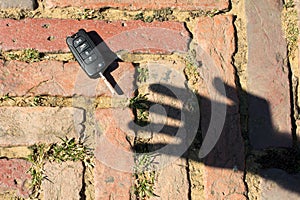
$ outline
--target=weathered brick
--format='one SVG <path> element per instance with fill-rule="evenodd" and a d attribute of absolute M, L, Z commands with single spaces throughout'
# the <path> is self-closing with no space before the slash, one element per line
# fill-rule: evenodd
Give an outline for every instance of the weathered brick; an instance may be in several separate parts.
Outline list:
<path fill-rule="evenodd" d="M 282 170 L 273 168 L 274 169 L 269 169 L 261 170 L 260 175 L 261 177 L 259 182 L 260 184 L 260 192 L 261 190 L 260 198 L 263 199 L 299 199 L 300 197 L 300 184 L 299 182 L 300 174 L 289 174 Z"/>
<path fill-rule="evenodd" d="M 72 6 L 88 8 L 112 7 L 124 9 L 134 10 L 147 9 L 155 9 L 170 8 L 168 7 L 184 10 L 207 10 L 216 9 L 220 10 L 225 9 L 229 7 L 229 0 L 210 0 L 198 1 L 194 0 L 190 1 L 180 0 L 179 1 L 173 0 L 162 0 L 158 1 L 152 0 L 144 1 L 138 0 L 140 1 L 132 1 L 126 0 L 118 1 L 116 0 L 112 1 L 106 0 L 102 1 L 92 0 L 78 0 L 80 1 L 73 0 L 69 1 L 65 0 L 61 1 L 57 0 L 46 0 L 46 6 L 50 8 L 55 7 L 63 7 Z"/>
<path fill-rule="evenodd" d="M 75 162 L 67 161 L 60 163 L 49 163 L 49 162 L 44 165 L 44 172 L 47 178 L 42 181 L 42 193 L 43 199 L 47 200 L 58 199 L 80 199 L 80 193 L 83 187 L 82 183 L 83 177 L 83 167 L 81 162 Z"/>
<path fill-rule="evenodd" d="M 0 95 L 4 95 L 8 94 L 11 96 L 28 96 L 30 95 L 35 96 L 42 95 L 65 96 L 81 95 L 90 96 L 106 96 L 111 95 L 108 89 L 102 79 L 90 79 L 82 70 L 77 62 L 71 62 L 64 64 L 62 62 L 54 61 L 43 61 L 35 63 L 28 63 L 17 61 L 8 61 L 2 66 L 0 62 Z M 125 95 L 130 96 L 134 89 L 132 84 L 131 84 L 134 79 L 134 66 L 130 63 L 119 63 L 117 68 L 111 72 L 111 75 L 115 81 L 119 86 Z"/>
<path fill-rule="evenodd" d="M 70 52 L 66 44 L 66 37 L 76 33 L 78 29 L 83 28 L 87 31 L 96 31 L 113 51 L 118 51 L 122 50 L 132 52 L 149 52 L 168 53 L 186 51 L 188 50 L 188 44 L 190 39 L 188 31 L 185 28 L 183 23 L 175 22 L 159 22 L 147 23 L 140 21 L 122 21 L 108 22 L 97 20 L 74 20 L 68 19 L 64 20 L 58 19 L 28 19 L 20 20 L 2 19 L 0 22 L 0 27 L 1 31 L 0 36 L 0 47 L 3 51 L 23 49 L 26 48 L 33 48 L 43 52 Z M 99 39 L 95 42 L 102 42 Z"/>
<path fill-rule="evenodd" d="M 247 199 L 243 195 L 246 190 L 243 182 L 244 160 L 244 147 L 243 140 L 241 136 L 239 112 L 239 103 L 235 81 L 235 72 L 234 68 L 231 64 L 233 55 L 235 50 L 234 43 L 234 35 L 233 20 L 232 16 L 217 16 L 213 18 L 202 18 L 198 21 L 195 33 L 195 38 L 197 42 L 198 46 L 196 46 L 197 59 L 201 64 L 199 70 L 202 80 L 198 86 L 198 90 L 201 100 L 201 128 L 203 135 L 203 141 L 202 145 L 204 145 L 207 137 L 212 139 L 214 137 L 216 143 L 214 147 L 204 159 L 204 163 L 203 170 L 199 164 L 199 171 L 203 171 L 204 191 L 204 199 Z M 214 141 L 210 141 L 210 145 L 205 147 L 209 149 L 210 146 L 214 144 Z M 214 134 L 208 136 L 207 134 Z"/>
<path fill-rule="evenodd" d="M 8 192 L 12 193 L 16 196 L 24 197 L 24 198 L 28 197 L 30 193 L 29 186 L 29 185 L 31 178 L 30 174 L 28 173 L 27 172 L 31 166 L 29 162 L 21 159 L 0 159 L 0 195 Z"/>
<path fill-rule="evenodd" d="M 155 172 L 158 174 L 156 179 L 154 187 L 155 187 L 154 193 L 160 197 L 162 199 L 188 199 L 189 187 L 188 177 L 186 167 L 186 159 L 184 158 L 179 158 L 163 168 Z M 149 198 L 152 199 L 157 199 L 157 197 L 152 197 L 154 198 Z"/>
<path fill-rule="evenodd" d="M 130 193 L 133 181 L 133 176 L 131 173 L 123 172 L 110 168 L 106 166 L 102 163 L 100 161 L 96 160 L 95 175 L 95 198 L 96 200 L 107 199 L 120 199 L 129 200 L 130 198 Z"/>
<path fill-rule="evenodd" d="M 70 138 L 74 137 L 77 138 L 79 137 L 83 127 L 82 127 L 81 123 L 84 122 L 83 110 L 72 108 L 61 108 L 39 107 L 0 107 L 0 146 L 9 146 L 32 145 L 38 143 L 50 143 L 59 142 L 61 137 L 65 137 L 66 136 Z"/>
<path fill-rule="evenodd" d="M 291 146 L 292 144 L 291 123 L 290 89 L 288 77 L 288 67 L 286 62 L 287 56 L 286 44 L 282 30 L 281 21 L 282 1 L 267 0 L 262 2 L 257 0 L 246 1 L 248 48 L 247 83 L 249 93 L 248 98 L 249 108 L 249 136 L 252 146 L 256 149 L 260 149 L 268 147 Z"/>
<path fill-rule="evenodd" d="M 95 120 L 99 127 L 99 131 L 96 138 L 96 150 L 95 148 L 96 166 L 94 175 L 95 181 L 95 195 L 96 199 L 130 199 L 130 191 L 133 181 L 132 169 L 134 160 L 130 144 L 127 140 L 125 136 L 134 136 L 133 131 L 127 128 L 127 124 L 134 119 L 130 110 L 128 109 L 97 109 L 95 113 Z"/>
<path fill-rule="evenodd" d="M 32 10 L 36 8 L 37 7 L 37 3 L 36 0 L 0 0 L 0 8 L 3 9 L 10 8 L 14 8 L 27 9 Z"/>

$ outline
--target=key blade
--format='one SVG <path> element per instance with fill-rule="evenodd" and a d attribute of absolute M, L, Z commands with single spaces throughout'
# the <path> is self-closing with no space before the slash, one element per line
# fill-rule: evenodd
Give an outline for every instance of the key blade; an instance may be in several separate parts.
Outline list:
<path fill-rule="evenodd" d="M 104 75 L 100 72 L 99 74 L 100 76 L 103 80 L 106 85 L 112 94 L 112 95 L 116 95 L 117 94 L 115 90 L 112 86 L 108 81 Z"/>

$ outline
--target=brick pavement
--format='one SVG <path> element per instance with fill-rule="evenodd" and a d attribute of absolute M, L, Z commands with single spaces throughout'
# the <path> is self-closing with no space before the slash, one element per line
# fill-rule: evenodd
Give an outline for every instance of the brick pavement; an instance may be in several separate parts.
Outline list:
<path fill-rule="evenodd" d="M 176 81 L 171 72 L 175 70 L 185 79 L 193 76 L 196 81 L 192 87 L 200 101 L 201 118 L 195 144 L 179 158 L 168 164 L 165 168 L 156 170 L 154 193 L 159 196 L 150 199 L 237 199 L 258 198 L 267 199 L 284 194 L 294 196 L 300 195 L 298 190 L 286 184 L 287 180 L 294 181 L 298 175 L 290 175 L 285 179 L 281 178 L 286 172 L 276 169 L 272 164 L 262 171 L 252 171 L 252 162 L 246 159 L 247 153 L 252 155 L 252 147 L 263 152 L 269 147 L 290 147 L 293 142 L 292 132 L 293 124 L 297 119 L 291 118 L 292 105 L 290 100 L 291 90 L 289 69 L 286 43 L 282 29 L 280 16 L 283 6 L 281 1 L 244 1 L 246 10 L 231 11 L 240 1 L 217 0 L 193 1 L 122 1 L 67 1 L 47 0 L 38 2 L 38 13 L 46 10 L 68 12 L 64 9 L 72 6 L 84 9 L 107 9 L 113 12 L 117 10 L 121 13 L 113 21 L 95 20 L 82 20 L 50 18 L 31 18 L 25 14 L 24 19 L 18 20 L 11 19 L 9 13 L 0 22 L 0 52 L 5 54 L 28 48 L 33 48 L 46 55 L 56 54 L 65 56 L 69 51 L 64 39 L 81 28 L 97 32 L 112 50 L 125 52 L 131 59 L 121 62 L 111 72 L 112 81 L 118 84 L 126 97 L 133 97 L 135 89 L 139 88 L 140 92 L 147 91 L 138 77 L 140 68 L 145 68 L 153 62 L 168 69 L 161 74 L 171 86 L 186 90 L 186 81 Z M 90 198 L 101 199 L 128 199 L 136 198 L 133 187 L 139 181 L 134 179 L 133 166 L 137 164 L 132 154 L 135 148 L 134 138 L 139 132 L 131 126 L 137 114 L 128 108 L 95 108 L 89 105 L 95 98 L 104 96 L 115 99 L 109 92 L 102 80 L 90 80 L 82 71 L 77 63 L 70 59 L 64 61 L 43 57 L 33 62 L 7 60 L 1 55 L 0 67 L 0 153 L 1 174 L 0 181 L 0 198 L 9 199 L 15 196 L 28 197 L 30 193 L 28 187 L 31 178 L 27 171 L 30 166 L 22 149 L 34 144 L 52 144 L 60 141 L 59 137 L 86 138 L 95 155 L 93 174 L 93 178 L 87 177 L 87 169 L 80 162 L 46 163 L 44 167 L 48 179 L 42 180 L 40 199 L 70 198 L 75 199 Z M 176 132 L 181 125 L 178 121 L 180 110 L 176 101 L 167 99 L 173 96 L 167 92 L 160 96 L 153 92 L 147 98 L 159 100 L 167 110 L 159 113 L 164 117 L 150 118 L 152 123 L 163 123 L 165 114 L 168 122 L 159 134 L 153 131 L 143 135 L 148 137 L 148 148 L 153 150 L 167 144 L 173 146 L 190 142 L 184 136 L 177 137 Z M 59 107 L 41 106 L 10 106 L 1 104 L 8 98 L 40 97 L 38 96 L 68 98 L 78 96 L 85 98 L 85 105 L 76 104 Z M 149 23 L 138 20 L 128 20 L 125 16 L 133 13 L 137 10 L 150 12 L 159 9 L 176 9 L 181 20 L 155 21 Z M 236 61 L 235 56 L 240 50 L 237 45 L 237 31 L 244 31 L 236 28 L 236 15 L 249 23 L 244 27 L 247 38 L 247 60 Z M 0 7 L 3 12 L 10 12 L 8 8 L 36 9 L 35 1 L 0 1 Z M 241 100 L 241 92 L 246 93 L 248 106 L 247 115 L 249 119 L 247 134 L 241 132 L 240 106 L 245 106 Z M 258 185 L 260 195 L 251 190 L 256 186 L 255 182 L 247 181 L 250 174 L 260 176 L 263 184 Z M 204 146 L 210 144 L 211 150 L 204 159 L 199 159 L 198 155 L 202 138 Z M 221 10 L 221 14 L 215 16 L 199 15 L 192 12 L 198 10 Z M 241 91 L 239 77 L 243 73 L 247 78 L 247 91 Z M 246 63 L 247 68 L 237 72 L 239 62 Z M 212 143 L 207 143 L 205 139 L 214 136 L 218 137 Z M 199 68 L 191 68 L 188 75 L 185 67 L 196 65 Z M 164 157 L 170 158 L 177 157 L 166 151 Z M 186 135 L 191 131 L 191 127 L 186 127 Z M 271 187 L 273 183 L 277 183 L 279 187 Z M 212 108 L 222 111 L 216 113 Z"/>

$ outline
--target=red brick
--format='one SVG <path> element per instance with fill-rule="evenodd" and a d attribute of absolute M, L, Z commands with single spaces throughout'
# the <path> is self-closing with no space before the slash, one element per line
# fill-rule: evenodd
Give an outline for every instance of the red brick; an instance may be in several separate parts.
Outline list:
<path fill-rule="evenodd" d="M 127 108 L 125 109 L 97 109 L 95 113 L 95 119 L 101 133 L 98 133 L 96 139 L 96 148 L 95 152 L 96 162 L 95 175 L 94 173 L 95 181 L 95 195 L 96 199 L 130 199 L 130 191 L 133 181 L 132 169 L 134 162 L 130 144 L 126 139 L 126 136 L 134 136 L 133 131 L 129 129 L 127 125 L 134 119 L 130 110 Z"/>
<path fill-rule="evenodd" d="M 9 93 L 10 96 L 27 96 L 31 95 L 35 96 L 40 95 L 67 96 L 79 95 L 96 96 L 111 95 L 108 89 L 102 80 L 103 79 L 90 79 L 82 70 L 77 62 L 72 62 L 64 64 L 62 62 L 54 61 L 45 61 L 34 63 L 28 63 L 17 61 L 10 61 L 2 65 L 0 63 L 0 95 L 5 95 Z M 124 63 L 120 62 L 117 69 L 112 72 L 111 75 L 124 93 L 126 95 L 130 97 L 134 89 L 134 66 L 130 63 Z"/>
<path fill-rule="evenodd" d="M 117 170 L 110 168 L 107 167 L 97 160 L 96 159 L 95 176 L 95 199 L 97 200 L 108 199 L 120 199 L 129 200 L 130 198 L 130 191 L 132 186 L 133 180 L 133 176 L 131 173 L 121 172 Z"/>
<path fill-rule="evenodd" d="M 247 199 L 242 195 L 246 191 L 243 180 L 244 162 L 244 146 L 241 134 L 239 112 L 239 102 L 237 94 L 237 90 L 235 84 L 235 70 L 231 63 L 233 54 L 235 50 L 234 45 L 234 35 L 233 20 L 232 16 L 217 16 L 213 18 L 202 18 L 198 21 L 195 34 L 195 38 L 198 43 L 197 54 L 197 59 L 202 65 L 199 69 L 200 75 L 202 79 L 199 86 L 198 91 L 201 96 L 201 128 L 204 139 L 203 144 L 211 127 L 215 129 L 208 134 L 221 134 L 220 137 L 216 137 L 216 145 L 204 159 L 204 168 L 203 172 L 204 186 L 204 191 L 205 199 Z M 223 81 L 225 91 L 222 91 L 222 87 L 220 86 Z M 221 125 L 224 119 L 224 126 Z M 220 130 L 217 129 L 220 125 Z"/>
<path fill-rule="evenodd" d="M 84 122 L 83 110 L 78 109 L 74 108 L 62 108 L 54 107 L 56 108 L 44 107 L 0 107 L 0 146 L 11 146 L 32 145 L 38 143 L 53 143 L 62 141 L 58 138 L 64 137 L 73 138 L 73 137 L 78 138 L 83 127 L 82 127 L 81 123 Z"/>
<path fill-rule="evenodd" d="M 190 1 L 180 0 L 163 0 L 157 1 L 153 0 L 141 1 L 142 0 L 134 1 L 125 0 L 119 1 L 115 0 L 111 1 L 107 0 L 102 1 L 92 0 L 78 0 L 80 1 L 72 0 L 69 1 L 65 0 L 61 1 L 57 0 L 46 0 L 46 6 L 50 8 L 55 7 L 63 7 L 72 6 L 86 8 L 90 8 L 111 7 L 131 10 L 150 9 L 155 9 L 170 8 L 168 7 L 184 10 L 207 10 L 216 9 L 220 10 L 225 9 L 229 7 L 229 0 L 210 0 L 198 1 L 194 0 Z"/>
<path fill-rule="evenodd" d="M 159 22 L 147 23 L 140 21 L 122 21 L 108 22 L 97 20 L 74 20 L 68 19 L 64 20 L 58 19 L 28 19 L 20 20 L 2 19 L 0 22 L 0 47 L 3 51 L 23 49 L 26 48 L 33 48 L 43 52 L 70 52 L 66 44 L 66 37 L 76 33 L 80 28 L 84 28 L 87 31 L 96 31 L 103 39 L 113 51 L 125 50 L 131 52 L 151 52 L 168 53 L 186 51 L 188 50 L 188 44 L 190 39 L 188 31 L 185 28 L 183 23 L 175 22 Z M 45 28 L 44 24 L 48 25 L 48 28 Z M 49 37 L 55 38 L 50 41 Z"/>
<path fill-rule="evenodd" d="M 287 59 L 287 53 L 286 42 L 282 30 L 281 21 L 282 1 L 267 0 L 265 1 L 254 0 L 246 3 L 248 46 L 247 84 L 249 93 L 248 97 L 249 107 L 249 136 L 252 146 L 256 149 L 261 149 L 269 147 L 288 146 L 292 146 L 291 121 L 290 88 L 288 75 L 289 71 L 286 61 Z"/>
<path fill-rule="evenodd" d="M 17 196 L 18 196 L 26 198 L 30 195 L 29 185 L 31 178 L 30 174 L 28 173 L 27 172 L 31 166 L 30 163 L 24 160 L 18 159 L 0 159 L 0 194 L 8 192 L 13 192 Z"/>

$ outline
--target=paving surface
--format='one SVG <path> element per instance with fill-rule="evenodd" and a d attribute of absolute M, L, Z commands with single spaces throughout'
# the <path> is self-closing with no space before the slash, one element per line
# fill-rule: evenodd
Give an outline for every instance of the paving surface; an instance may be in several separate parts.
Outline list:
<path fill-rule="evenodd" d="M 248 22 L 247 28 L 248 36 L 248 58 L 249 60 L 247 70 L 248 79 L 249 105 L 249 136 L 254 148 L 258 149 L 273 146 L 285 146 L 290 147 L 292 144 L 291 125 L 290 112 L 291 114 L 289 83 L 288 79 L 289 71 L 286 61 L 287 57 L 286 46 L 286 42 L 283 35 L 280 18 L 283 7 L 281 1 L 266 1 L 262 2 L 253 0 L 246 3 L 246 11 Z"/>
<path fill-rule="evenodd" d="M 300 198 L 300 184 L 299 179 L 300 159 L 296 136 L 300 136 L 299 97 L 299 30 L 300 2 L 295 0 L 295 6 L 287 1 L 273 0 L 216 0 L 194 1 L 173 0 L 161 1 L 94 0 L 82 1 L 67 0 L 10 1 L 0 0 L 0 179 L 0 199 L 31 198 L 33 190 L 30 186 L 36 176 L 28 173 L 29 168 L 38 164 L 29 162 L 29 153 L 39 153 L 27 148 L 33 145 L 48 145 L 52 147 L 64 138 L 84 139 L 85 143 L 93 152 L 92 167 L 85 166 L 87 160 L 71 160 L 60 162 L 46 160 L 50 155 L 44 155 L 40 168 L 44 174 L 37 199 L 95 199 L 99 200 L 160 199 L 192 200 L 205 199 L 221 200 Z M 72 56 L 66 43 L 66 37 L 75 33 L 81 28 L 85 28 L 99 45 L 106 44 L 110 50 L 117 53 L 119 58 L 104 74 L 120 96 L 112 95 L 102 79 L 89 79 Z M 136 102 L 138 95 L 146 95 L 146 99 Z M 39 51 L 37 56 L 32 49 Z M 286 12 L 290 18 L 283 17 Z"/>

